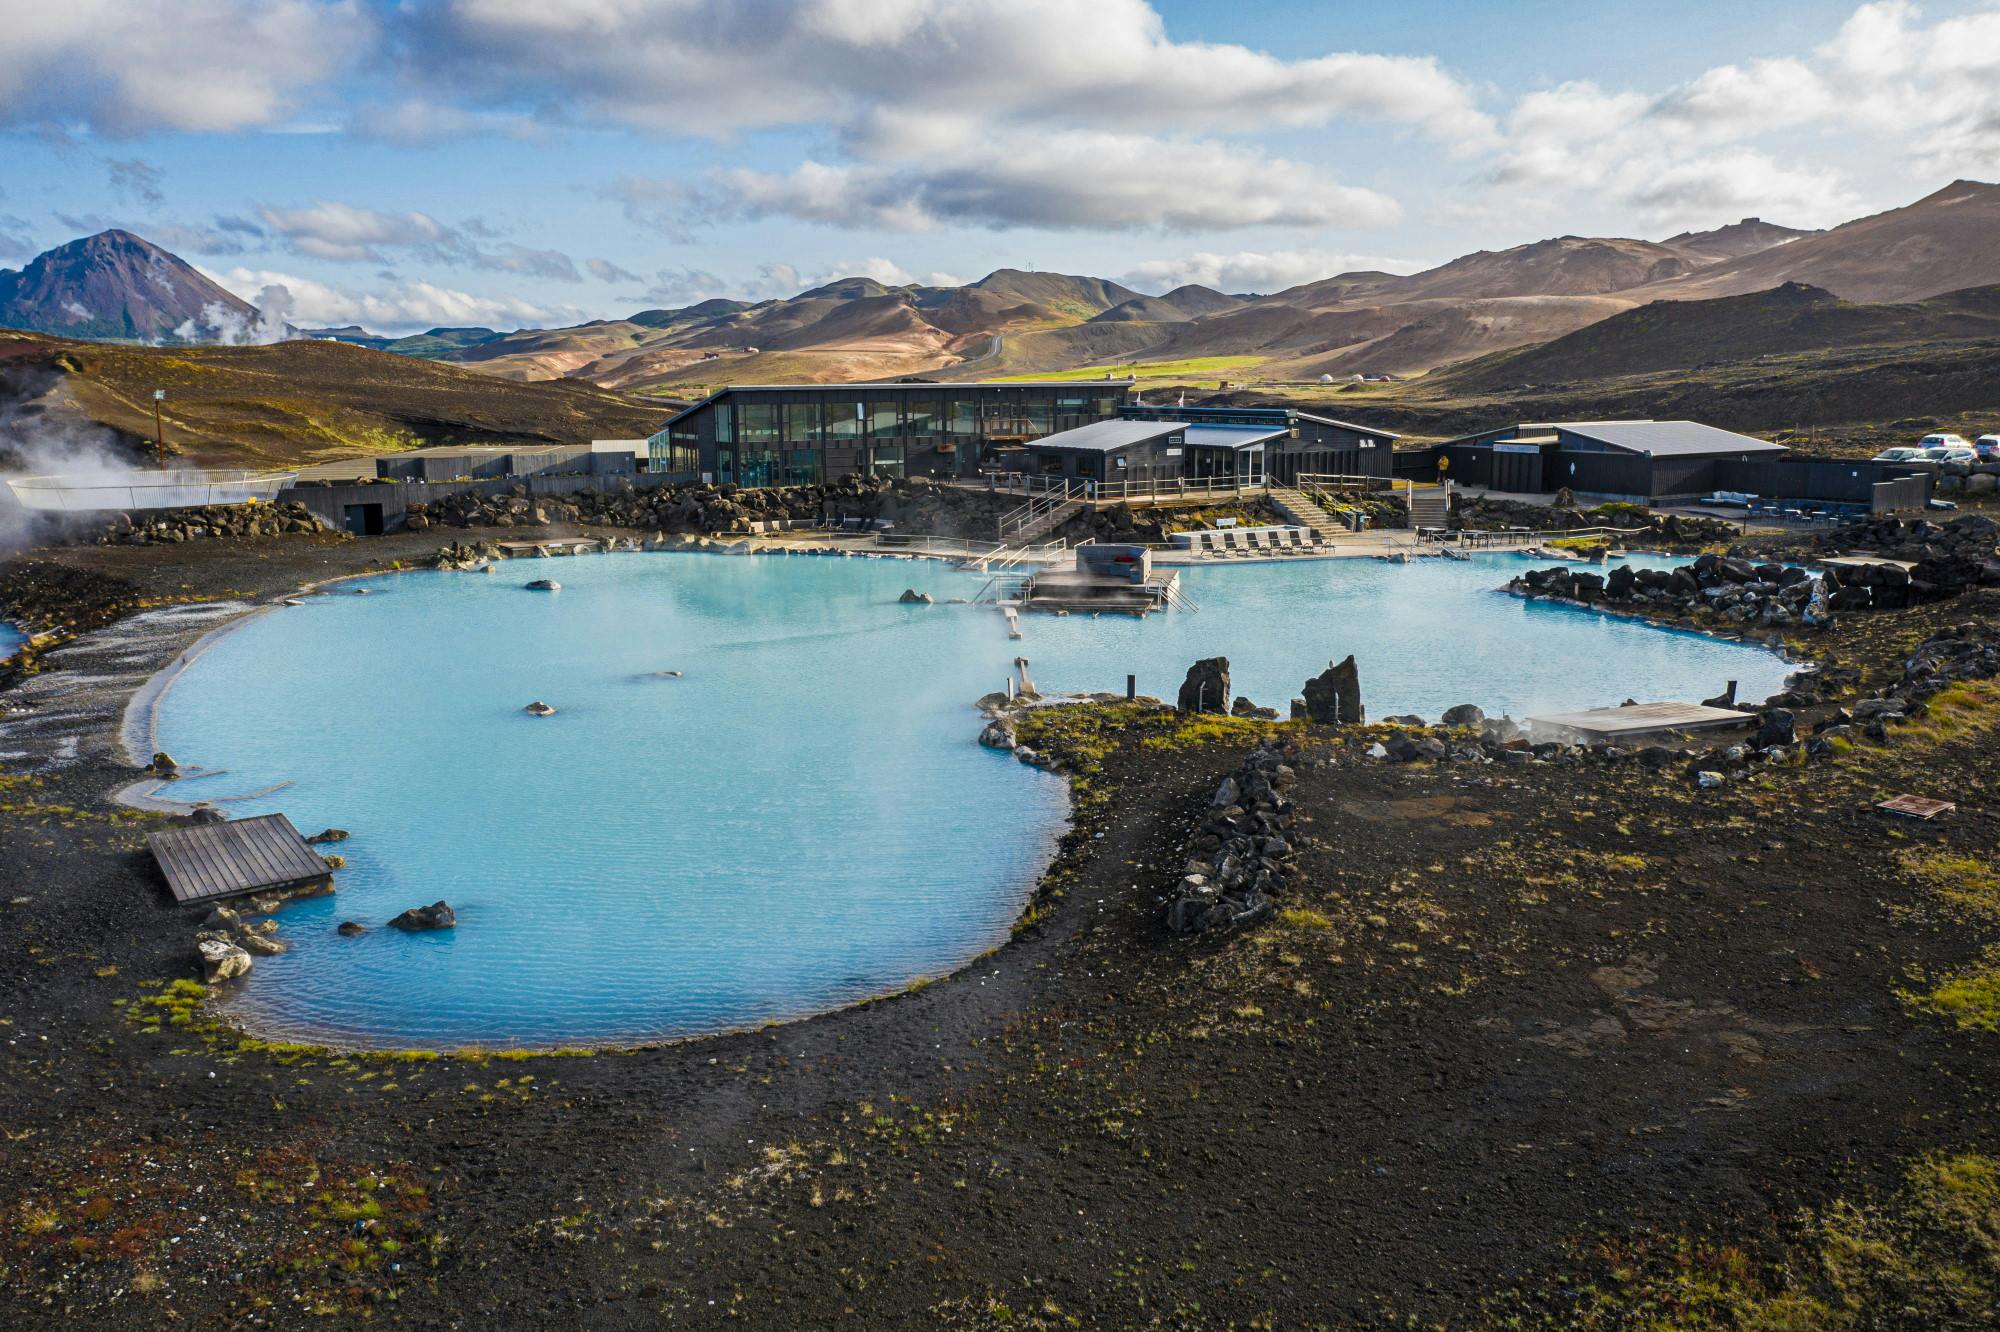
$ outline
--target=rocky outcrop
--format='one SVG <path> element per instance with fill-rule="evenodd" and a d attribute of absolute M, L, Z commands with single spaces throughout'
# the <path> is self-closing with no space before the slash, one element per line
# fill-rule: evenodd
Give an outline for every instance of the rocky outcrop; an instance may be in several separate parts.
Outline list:
<path fill-rule="evenodd" d="M 205 983 L 212 985 L 248 974 L 254 965 L 250 953 L 227 937 L 219 934 L 204 934 L 197 937 L 196 945 L 203 968 Z"/>
<path fill-rule="evenodd" d="M 897 600 L 901 604 L 924 605 L 933 605 L 933 598 L 928 594 L 920 592 L 914 589 L 906 589 Z"/>
<path fill-rule="evenodd" d="M 539 699 L 524 706 L 523 712 L 536 717 L 545 717 L 555 715 L 558 710 Z"/>
<path fill-rule="evenodd" d="M 1165 918 L 1169 930 L 1183 934 L 1214 932 L 1244 925 L 1268 915 L 1285 888 L 1288 862 L 1292 859 L 1292 805 L 1285 793 L 1294 782 L 1294 770 L 1287 761 L 1297 750 L 1278 737 L 1265 741 L 1218 787 L 1203 825 L 1190 843 L 1183 873 Z"/>
<path fill-rule="evenodd" d="M 1230 702 L 1230 666 L 1226 656 L 1197 660 L 1189 669 L 1177 696 L 1177 709 L 1183 714 L 1207 712 L 1227 713 Z"/>
<path fill-rule="evenodd" d="M 1820 585 L 1803 569 L 1767 563 L 1758 565 L 1708 552 L 1689 564 L 1671 570 L 1639 569 L 1619 564 L 1603 575 L 1566 565 L 1528 572 L 1508 583 L 1509 590 L 1528 597 L 1551 597 L 1589 605 L 1604 604 L 1627 609 L 1693 616 L 1706 613 L 1729 623 L 1747 627 L 1780 629 L 1827 624 L 1823 608 L 1815 609 L 1812 601 Z"/>
<path fill-rule="evenodd" d="M 524 585 L 526 590 L 552 592 L 561 590 L 561 584 L 553 579 L 536 579 L 528 582 Z"/>
<path fill-rule="evenodd" d="M 415 907 L 404 911 L 388 922 L 391 927 L 404 931 L 415 932 L 456 928 L 455 912 L 446 901 L 441 900 L 428 906 Z"/>
<path fill-rule="evenodd" d="M 1308 719 L 1321 724 L 1365 724 L 1365 715 L 1358 678 L 1358 667 L 1352 654 L 1337 663 L 1330 663 L 1328 670 L 1306 682 L 1303 691 L 1304 712 Z"/>

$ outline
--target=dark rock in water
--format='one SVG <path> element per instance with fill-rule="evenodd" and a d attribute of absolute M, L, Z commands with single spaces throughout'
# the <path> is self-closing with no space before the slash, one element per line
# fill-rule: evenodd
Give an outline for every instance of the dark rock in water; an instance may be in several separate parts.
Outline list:
<path fill-rule="evenodd" d="M 161 751 L 154 754 L 149 765 L 149 770 L 160 776 L 169 777 L 177 774 L 177 763 L 169 754 Z"/>
<path fill-rule="evenodd" d="M 901 604 L 911 604 L 930 605 L 935 603 L 929 594 L 916 591 L 915 589 L 906 589 L 897 600 Z"/>
<path fill-rule="evenodd" d="M 446 901 L 441 900 L 429 906 L 410 908 L 389 921 L 391 927 L 406 931 L 422 931 L 454 928 L 456 923 L 455 913 Z"/>
<path fill-rule="evenodd" d="M 1304 693 L 1308 715 L 1312 721 L 1323 724 L 1361 724 L 1366 721 L 1358 679 L 1358 668 L 1351 654 L 1340 662 L 1331 664 L 1326 672 L 1305 682 Z"/>
<path fill-rule="evenodd" d="M 1763 713 L 1754 747 L 1760 750 L 1794 743 L 1796 736 L 1795 718 L 1793 712 L 1783 708 L 1772 708 Z"/>
<path fill-rule="evenodd" d="M 526 590 L 549 591 L 561 591 L 561 585 L 558 581 L 551 579 L 536 579 L 525 584 Z"/>
<path fill-rule="evenodd" d="M 1387 724 L 1417 727 L 1423 727 L 1426 723 L 1422 716 L 1414 714 L 1395 714 L 1384 717 L 1382 721 Z"/>
<path fill-rule="evenodd" d="M 1230 708 L 1231 715 L 1241 718 L 1264 719 L 1274 720 L 1278 717 L 1275 709 L 1260 707 L 1246 696 L 1238 696 Z"/>
<path fill-rule="evenodd" d="M 1191 666 L 1177 696 L 1177 708 L 1182 714 L 1208 712 L 1222 713 L 1228 710 L 1230 695 L 1229 661 L 1225 656 L 1198 660 Z"/>
<path fill-rule="evenodd" d="M 351 937 L 365 933 L 367 927 L 358 922 L 349 920 L 342 922 L 337 928 L 337 932 L 342 935 Z"/>
<path fill-rule="evenodd" d="M 318 845 L 346 840 L 350 836 L 346 830 L 335 828 L 328 828 L 319 833 L 304 839 L 308 844 Z"/>
<path fill-rule="evenodd" d="M 1726 688 L 1723 693 L 1712 698 L 1703 700 L 1702 706 L 1716 708 L 1731 708 L 1735 706 L 1737 690 L 1737 681 L 1728 681 Z"/>
<path fill-rule="evenodd" d="M 206 825 L 220 824 L 228 821 L 226 814 L 211 805 L 201 803 L 192 810 L 190 816 L 195 823 Z"/>
<path fill-rule="evenodd" d="M 1443 713 L 1440 719 L 1441 724 L 1448 727 L 1482 728 L 1486 719 L 1482 708 L 1472 704 L 1461 704 L 1448 709 Z"/>
<path fill-rule="evenodd" d="M 556 709 L 542 701 L 537 700 L 525 706 L 522 711 L 535 716 L 544 717 L 556 714 Z"/>

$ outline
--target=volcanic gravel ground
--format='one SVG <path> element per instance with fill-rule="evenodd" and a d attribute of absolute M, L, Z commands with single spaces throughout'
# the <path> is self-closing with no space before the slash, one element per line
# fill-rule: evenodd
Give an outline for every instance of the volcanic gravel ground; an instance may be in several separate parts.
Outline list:
<path fill-rule="evenodd" d="M 1626 765 L 1382 765 L 1340 731 L 1299 731 L 1297 871 L 1275 919 L 1222 939 L 1174 940 L 1160 926 L 1188 834 L 1245 745 L 1128 742 L 1111 754 L 1017 940 L 946 981 L 812 1021 L 658 1049 L 524 1058 L 355 1056 L 242 1042 L 162 983 L 193 976 L 190 925 L 170 914 L 140 844 L 151 817 L 114 812 L 104 794 L 136 775 L 100 745 L 63 764 L 0 766 L 0 904 L 0 960 L 0 1318 L 10 1326 L 291 1326 L 312 1310 L 439 1326 L 1290 1327 L 1565 1319 L 1604 1245 L 1649 1235 L 1718 1237 L 1760 1256 L 1792 1242 L 1802 1210 L 1893 1186 L 1907 1160 L 1931 1148 L 1995 1152 L 1995 1037 L 1908 1005 L 1898 991 L 1973 961 L 1995 930 L 1941 907 L 1907 868 L 1914 854 L 1990 859 L 2000 835 L 1991 717 L 1964 734 L 1927 734 L 1698 792 L 1679 770 Z M 311 541 L 160 551 L 66 550 L 56 558 L 158 595 L 265 599 L 312 579 L 435 546 Z M 1880 674 L 1947 610 L 1854 623 L 1836 645 Z M 1885 819 L 1872 802 L 1901 789 L 1957 799 L 1960 812 L 1931 825 Z"/>

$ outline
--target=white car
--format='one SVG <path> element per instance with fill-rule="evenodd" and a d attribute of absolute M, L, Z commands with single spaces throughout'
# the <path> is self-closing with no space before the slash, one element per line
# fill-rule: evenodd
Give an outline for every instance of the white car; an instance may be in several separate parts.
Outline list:
<path fill-rule="evenodd" d="M 1921 448 L 1902 446 L 1897 446 L 1885 450 L 1874 457 L 1871 461 L 1887 463 L 1901 463 L 1925 461 L 1925 452 Z"/>
<path fill-rule="evenodd" d="M 1986 434 L 1978 437 L 1973 446 L 1980 459 L 1987 462 L 2000 461 L 2000 434 Z"/>
<path fill-rule="evenodd" d="M 1954 433 L 1935 433 L 1927 435 L 1920 440 L 1916 447 L 1927 450 L 1943 448 L 1966 449 L 1971 447 L 1963 437 Z"/>
<path fill-rule="evenodd" d="M 1980 461 L 1977 452 L 1968 444 L 1958 446 L 1938 446 L 1927 448 L 1923 451 L 1926 460 L 1938 463 L 1961 463 L 1972 464 Z"/>

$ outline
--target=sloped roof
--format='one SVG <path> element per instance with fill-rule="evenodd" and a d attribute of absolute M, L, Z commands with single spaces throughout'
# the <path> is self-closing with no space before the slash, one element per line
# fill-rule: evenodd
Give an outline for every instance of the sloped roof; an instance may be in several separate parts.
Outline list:
<path fill-rule="evenodd" d="M 1027 441 L 1027 448 L 1051 448 L 1109 452 L 1185 431 L 1186 442 L 1189 446 L 1240 449 L 1287 435 L 1290 428 L 1283 426 L 1224 426 L 1169 420 L 1136 420 L 1120 418 L 1101 421 Z"/>
<path fill-rule="evenodd" d="M 1733 453 L 1775 453 L 1787 451 L 1783 445 L 1692 421 L 1625 420 L 1586 422 L 1551 422 L 1544 425 L 1626 451 L 1658 457 L 1693 456 Z"/>
<path fill-rule="evenodd" d="M 1322 415 L 1301 411 L 1296 413 L 1297 418 L 1352 431 L 1365 435 L 1391 440 L 1402 438 L 1398 433 L 1378 427 L 1361 425 Z"/>
<path fill-rule="evenodd" d="M 1026 441 L 1027 446 L 1034 448 L 1056 448 L 1108 452 L 1189 429 L 1186 422 L 1158 420 L 1131 420 L 1118 418 L 1104 420 Z"/>
<path fill-rule="evenodd" d="M 1199 424 L 1192 424 L 1187 428 L 1186 441 L 1188 445 L 1198 447 L 1215 447 L 1242 448 L 1289 435 L 1289 427 L 1216 426 Z"/>

